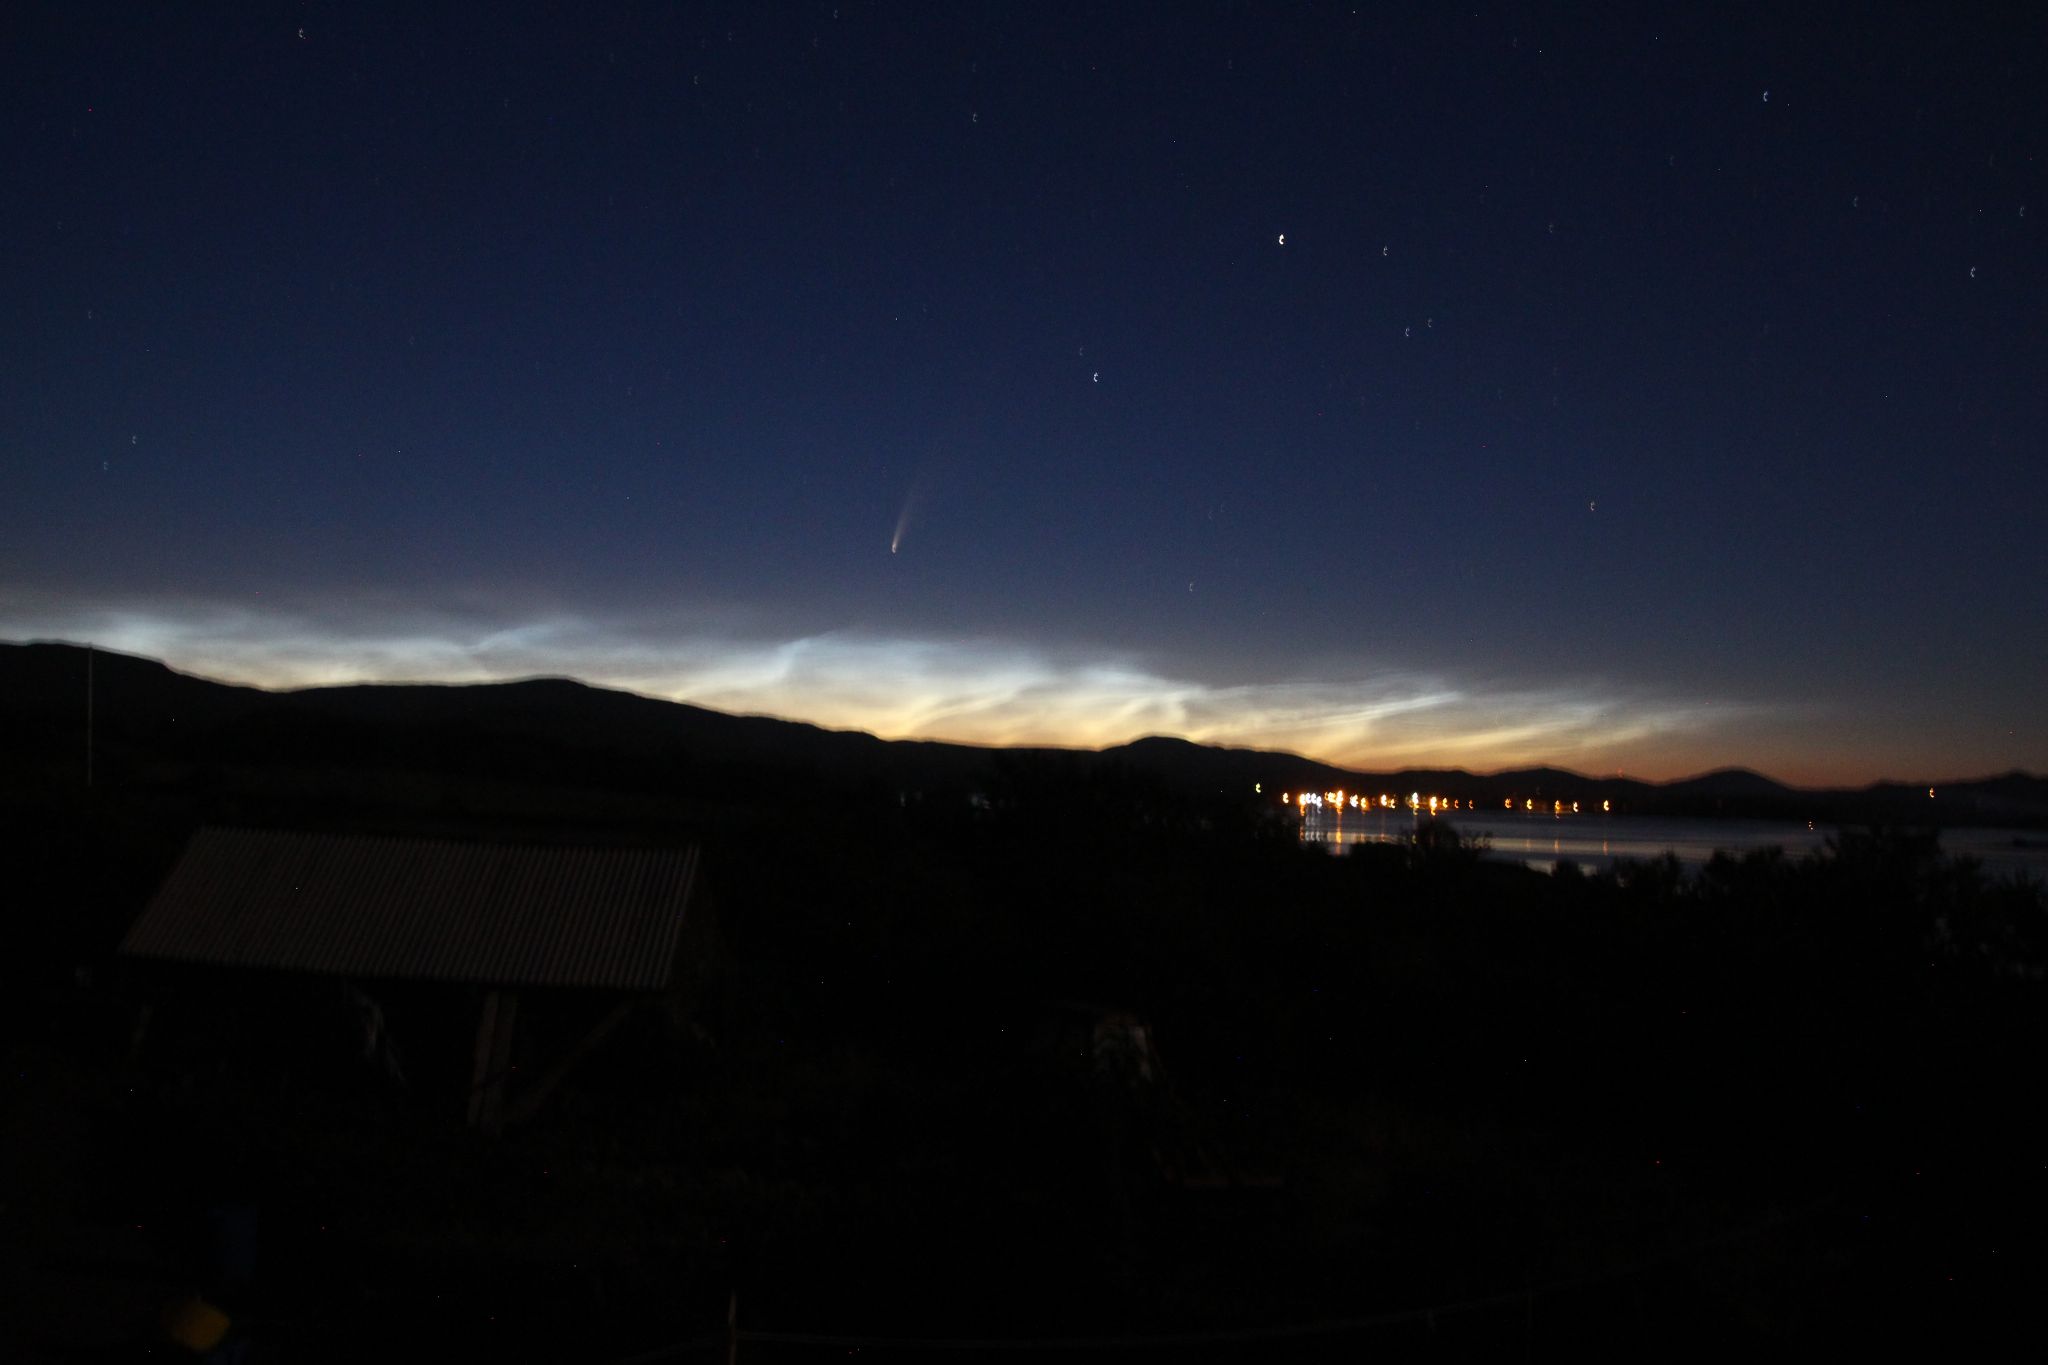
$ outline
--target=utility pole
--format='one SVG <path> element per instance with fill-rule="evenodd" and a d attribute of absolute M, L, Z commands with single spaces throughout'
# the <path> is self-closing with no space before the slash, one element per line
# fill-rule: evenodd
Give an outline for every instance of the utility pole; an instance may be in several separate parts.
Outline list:
<path fill-rule="evenodd" d="M 94 646 L 88 641 L 87 648 L 86 728 L 86 784 L 89 789 L 93 786 L 93 720 Z"/>

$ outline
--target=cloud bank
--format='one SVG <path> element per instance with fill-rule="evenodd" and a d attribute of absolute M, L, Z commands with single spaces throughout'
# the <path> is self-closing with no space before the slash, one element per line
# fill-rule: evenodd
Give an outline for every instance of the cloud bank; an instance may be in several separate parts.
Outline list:
<path fill-rule="evenodd" d="M 1687 770 L 1678 753 L 1697 752 L 1743 711 L 1723 701 L 1652 696 L 1586 679 L 1523 687 L 1405 670 L 1356 670 L 1354 676 L 1214 684 L 1134 654 L 1076 646 L 1053 648 L 997 639 L 908 637 L 849 629 L 782 638 L 730 611 L 608 618 L 578 611 L 516 612 L 482 603 L 426 608 L 379 599 L 335 599 L 264 606 L 197 600 L 79 603 L 19 596 L 0 600 L 0 621 L 8 637 L 65 639 L 160 659 L 183 672 L 271 688 L 396 681 L 471 682 L 556 675 L 731 712 L 774 715 L 884 736 L 998 745 L 1106 746 L 1153 733 L 1202 742 L 1291 751 L 1358 768 L 1441 764 L 1491 769 L 1549 762 L 1593 770 Z"/>

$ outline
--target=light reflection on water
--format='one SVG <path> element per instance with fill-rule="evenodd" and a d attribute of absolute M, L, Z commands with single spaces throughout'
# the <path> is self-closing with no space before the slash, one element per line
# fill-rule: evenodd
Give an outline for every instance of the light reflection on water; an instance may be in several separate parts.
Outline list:
<path fill-rule="evenodd" d="M 1720 849 L 1739 854 L 1776 846 L 1793 859 L 1818 850 L 1838 827 L 1777 822 L 1593 815 L 1561 816 L 1501 812 L 1448 820 L 1464 840 L 1487 839 L 1491 857 L 1518 861 L 1547 872 L 1564 860 L 1589 873 L 1604 871 L 1620 860 L 1650 860 L 1672 852 L 1689 871 L 1701 867 Z M 2048 878 L 2048 833 L 2003 829 L 1955 829 L 1940 834 L 1943 852 L 1979 859 L 1987 875 L 2006 876 L 2022 871 Z M 1302 840 L 1329 846 L 1333 853 L 1359 843 L 1406 844 L 1416 829 L 1433 817 L 1392 810 L 1335 812 L 1310 810 L 1303 819 Z"/>

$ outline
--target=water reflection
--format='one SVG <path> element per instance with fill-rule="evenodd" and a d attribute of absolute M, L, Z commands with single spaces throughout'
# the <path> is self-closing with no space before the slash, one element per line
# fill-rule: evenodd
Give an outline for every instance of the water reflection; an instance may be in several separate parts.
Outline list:
<path fill-rule="evenodd" d="M 1492 857 L 1517 861 L 1546 872 L 1566 860 L 1590 875 L 1609 869 L 1619 860 L 1647 860 L 1671 853 L 1689 870 L 1705 865 L 1718 850 L 1740 855 L 1772 846 L 1794 859 L 1819 850 L 1838 828 L 1799 822 L 1688 819 L 1513 811 L 1476 813 L 1449 821 L 1466 841 L 1485 841 Z M 1355 844 L 1406 844 L 1433 818 L 1426 810 L 1309 808 L 1303 812 L 1301 838 L 1339 852 Z M 2005 877 L 2019 872 L 2048 878 L 2048 844 L 2040 833 L 2000 829 L 1956 829 L 1941 833 L 1943 851 L 1979 860 L 1987 874 Z"/>

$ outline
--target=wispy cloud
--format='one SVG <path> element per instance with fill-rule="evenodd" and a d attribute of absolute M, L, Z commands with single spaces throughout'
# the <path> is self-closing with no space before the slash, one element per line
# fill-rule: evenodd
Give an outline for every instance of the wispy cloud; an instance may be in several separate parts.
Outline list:
<path fill-rule="evenodd" d="M 1693 748 L 1740 717 L 1729 702 L 1652 696 L 1583 678 L 1530 687 L 1402 670 L 1359 670 L 1352 676 L 1218 685 L 1115 650 L 1034 646 L 1004 640 L 911 638 L 846 630 L 779 639 L 725 612 L 614 619 L 567 610 L 525 616 L 481 601 L 429 608 L 382 599 L 332 598 L 257 606 L 198 600 L 83 603 L 15 594 L 0 598 L 0 628 L 14 638 L 63 638 L 163 659 L 183 671 L 275 689 L 371 681 L 471 682 L 550 674 L 736 712 L 778 715 L 879 734 L 989 744 L 1104 745 L 1157 732 L 1206 742 L 1289 750 L 1359 767 L 1442 763 L 1491 768 L 1539 762 L 1640 770 L 1640 756 Z"/>

